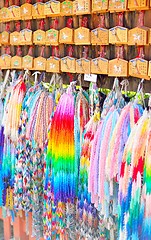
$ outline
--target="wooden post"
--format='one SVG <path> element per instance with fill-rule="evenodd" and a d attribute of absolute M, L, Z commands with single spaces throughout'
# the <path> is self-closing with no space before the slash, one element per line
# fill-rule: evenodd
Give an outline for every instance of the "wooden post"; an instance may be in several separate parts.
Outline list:
<path fill-rule="evenodd" d="M 17 240 L 28 240 L 28 237 L 25 232 L 25 224 L 26 224 L 24 219 L 18 216 L 18 217 L 15 218 L 15 222 L 13 223 L 14 231 L 14 239 Z"/>
<path fill-rule="evenodd" d="M 10 240 L 11 238 L 11 226 L 10 217 L 3 218 L 2 213 L 2 208 L 0 208 L 0 219 L 4 220 L 3 221 L 4 233 L 4 239 L 6 240 Z"/>
<path fill-rule="evenodd" d="M 10 240 L 11 238 L 11 226 L 10 217 L 7 217 L 3 219 L 4 233 L 4 239 L 6 240 Z"/>

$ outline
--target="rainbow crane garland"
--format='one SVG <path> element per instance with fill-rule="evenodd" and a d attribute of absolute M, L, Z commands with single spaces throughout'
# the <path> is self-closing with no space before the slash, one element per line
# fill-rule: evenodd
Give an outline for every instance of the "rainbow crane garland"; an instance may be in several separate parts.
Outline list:
<path fill-rule="evenodd" d="M 12 190 L 14 186 L 15 163 L 15 153 L 16 155 L 15 149 L 18 139 L 18 131 L 22 104 L 26 90 L 26 86 L 21 75 L 15 82 L 10 88 L 10 91 L 8 91 L 5 101 L 3 118 L 2 125 L 4 129 L 4 138 L 3 155 L 2 166 L 3 176 L 2 174 L 3 180 L 3 189 L 2 193 L 3 197 L 3 205 L 11 209 L 12 211 L 13 207 L 13 194 Z M 2 197 L 1 195 L 0 198 Z"/>
<path fill-rule="evenodd" d="M 119 240 L 134 239 L 150 239 L 151 235 L 150 229 L 151 225 L 150 216 L 151 218 L 149 201 L 150 197 L 150 160 L 150 124 L 151 120 L 150 118 L 150 114 L 145 111 L 143 115 L 138 122 L 134 127 L 127 142 L 124 152 L 122 161 L 120 177 L 119 186 L 119 196 L 118 200 L 119 204 Z"/>
<path fill-rule="evenodd" d="M 75 228 L 74 219 L 75 209 L 74 202 L 77 195 L 78 177 L 79 165 L 80 159 L 81 147 L 83 136 L 84 127 L 87 122 L 89 118 L 89 107 L 86 94 L 81 88 L 77 95 L 74 91 L 72 84 L 67 90 L 67 92 L 62 95 L 57 106 L 53 116 L 50 129 L 48 147 L 46 160 L 45 179 L 45 187 L 44 196 L 45 200 L 44 205 L 44 213 L 45 235 L 46 239 L 54 238 L 56 234 L 61 236 L 61 234 L 66 232 L 69 236 L 73 236 L 75 232 L 74 230 Z"/>
<path fill-rule="evenodd" d="M 50 132 L 49 137 L 50 140 L 48 144 L 48 148 L 46 161 L 46 165 L 51 167 L 51 190 L 54 196 L 55 203 L 59 202 L 66 202 L 70 199 L 73 203 L 77 194 L 78 174 L 80 151 L 79 149 L 75 148 L 75 141 L 81 141 L 80 138 L 82 137 L 81 132 L 83 129 L 85 124 L 89 119 L 85 117 L 85 113 L 87 117 L 86 109 L 88 109 L 88 103 L 85 110 L 82 106 L 85 99 L 81 92 L 79 94 L 76 100 L 77 110 L 75 111 L 75 96 L 71 85 L 67 90 L 67 92 L 62 95 L 58 104 L 52 120 Z M 46 179 L 49 174 L 46 167 Z M 46 183 L 47 186 L 47 180 Z"/>
<path fill-rule="evenodd" d="M 49 138 L 48 148 L 47 155 L 47 161 L 49 161 L 51 165 L 51 190 L 54 194 L 54 200 L 56 203 L 60 201 L 63 202 L 67 202 L 68 199 L 74 200 L 77 194 L 77 183 L 78 175 L 75 175 L 75 172 L 77 172 L 77 162 L 75 162 L 75 155 L 74 132 L 74 96 L 71 89 L 69 88 L 66 93 L 62 95 L 58 104 L 52 120 Z"/>

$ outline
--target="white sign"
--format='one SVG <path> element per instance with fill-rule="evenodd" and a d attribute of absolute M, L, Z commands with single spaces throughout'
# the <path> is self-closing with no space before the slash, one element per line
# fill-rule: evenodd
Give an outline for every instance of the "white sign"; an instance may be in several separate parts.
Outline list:
<path fill-rule="evenodd" d="M 95 83 L 97 82 L 97 75 L 95 74 L 84 74 L 84 80 L 87 81 Z"/>

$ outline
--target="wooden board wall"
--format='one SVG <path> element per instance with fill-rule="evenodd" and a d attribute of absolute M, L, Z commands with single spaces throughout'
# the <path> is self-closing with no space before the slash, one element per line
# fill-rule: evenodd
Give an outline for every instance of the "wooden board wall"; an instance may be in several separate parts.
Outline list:
<path fill-rule="evenodd" d="M 129 12 L 129 11 L 124 13 L 124 26 L 130 29 L 137 25 L 137 18 L 138 14 L 137 11 Z M 137 56 L 137 48 L 134 46 L 130 46 L 124 45 L 124 57 L 127 61 Z M 105 15 L 105 24 L 107 28 L 112 28 L 110 27 L 116 26 L 117 18 L 117 13 L 110 13 L 106 12 Z M 109 78 L 108 76 L 101 76 L 100 74 L 99 78 L 99 85 L 104 88 L 112 88 L 113 82 L 113 78 Z M 110 45 L 106 47 L 106 56 L 109 60 L 115 58 L 116 54 L 116 45 Z M 96 28 L 100 17 L 96 15 L 88 15 L 89 20 L 88 24 L 90 29 Z M 129 81 L 130 83 L 128 89 L 131 90 L 136 91 L 140 79 L 129 77 Z M 89 46 L 89 57 L 92 58 L 97 57 L 97 53 L 99 49 L 99 46 Z M 151 28 L 151 10 L 145 11 L 145 26 L 146 26 Z M 83 47 L 81 46 L 74 46 L 74 57 L 78 58 L 82 57 Z M 81 20 L 81 16 L 73 16 L 73 27 L 76 29 L 79 25 Z M 145 46 L 145 59 L 151 60 L 151 46 Z M 144 81 L 144 92 L 151 92 L 151 81 Z M 59 29 L 64 28 L 67 17 L 59 17 Z M 60 57 L 66 56 L 66 45 L 60 45 Z M 32 30 L 34 31 L 39 28 L 39 20 L 32 20 Z M 49 30 L 51 23 L 51 18 L 48 18 L 44 21 L 46 22 L 45 26 L 45 30 Z M 45 57 L 48 58 L 51 54 L 51 47 L 47 46 L 45 49 Z M 41 47 L 35 46 L 34 49 L 34 56 L 37 57 L 40 53 Z M 28 47 L 23 45 L 22 50 L 22 55 L 26 55 L 28 51 Z M 16 47 L 11 46 L 11 55 L 15 55 L 16 51 Z M 15 26 L 14 22 L 11 22 L 11 32 L 15 31 Z M 5 30 L 5 24 L 1 22 L 0 27 L 0 31 Z M 69 81 L 67 74 L 63 74 L 65 83 Z M 21 29 L 25 28 L 25 21 L 21 21 Z M 4 7 L 4 0 L 0 0 L 0 7 Z M 26 3 L 26 0 L 20 0 L 20 4 Z M 1 47 L 1 54 L 5 53 L 4 52 L 4 47 Z M 33 5 L 37 0 L 32 0 Z M 12 0 L 10 0 L 10 5 L 12 5 Z M 83 82 L 83 85 L 89 85 Z M 47 0 L 42 1 L 47 3 Z M 74 78 L 77 77 L 75 73 Z M 48 77 L 49 82 L 50 77 Z"/>

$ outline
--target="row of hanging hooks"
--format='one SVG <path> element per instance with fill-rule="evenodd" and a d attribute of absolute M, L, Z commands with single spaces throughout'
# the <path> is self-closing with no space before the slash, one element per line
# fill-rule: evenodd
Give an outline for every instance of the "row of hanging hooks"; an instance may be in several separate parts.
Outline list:
<path fill-rule="evenodd" d="M 64 82 L 63 84 L 63 80 L 64 74 L 53 73 L 51 77 L 49 75 L 48 80 L 50 77 L 50 79 L 49 83 L 46 79 L 47 77 L 45 72 L 42 72 L 36 71 L 32 73 L 27 69 L 23 71 L 12 70 L 14 71 L 7 70 L 4 77 L 2 72 L 1 70 L 0 74 L 3 81 L 1 85 L 0 96 L 2 97 L 5 88 L 8 82 L 8 79 L 11 84 L 16 83 L 21 78 L 26 82 L 31 82 L 31 84 L 36 85 L 37 85 L 37 83 L 43 82 L 44 86 L 46 86 L 46 88 L 52 87 L 54 89 L 58 87 L 59 85 L 59 88 L 63 88 Z M 111 91 L 116 89 L 117 90 L 118 89 L 126 95 L 128 91 L 129 81 L 128 79 L 123 79 L 120 83 L 121 88 L 117 87 L 118 78 L 115 78 L 113 84 Z M 82 78 L 83 78 L 82 74 L 75 74 L 74 78 L 69 74 L 70 85 L 73 87 L 78 86 L 80 90 L 81 88 L 82 90 Z M 138 102 L 138 98 L 140 95 L 144 106 L 145 108 L 144 93 L 144 87 L 143 89 L 144 83 L 144 79 L 141 79 L 138 85 L 136 93 L 136 98 Z M 69 84 L 64 84 L 67 85 Z"/>

